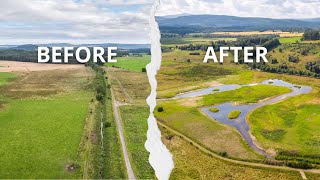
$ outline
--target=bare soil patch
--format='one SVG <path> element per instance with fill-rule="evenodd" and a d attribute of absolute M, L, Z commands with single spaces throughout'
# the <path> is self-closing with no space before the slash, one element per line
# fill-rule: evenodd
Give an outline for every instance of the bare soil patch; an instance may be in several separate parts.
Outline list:
<path fill-rule="evenodd" d="M 84 65 L 78 64 L 53 64 L 35 63 L 27 62 L 9 61 L 2 61 L 1 59 L 0 64 L 1 68 L 0 71 L 3 72 L 26 72 L 37 71 L 50 70 L 63 69 L 67 69 L 84 68 Z"/>

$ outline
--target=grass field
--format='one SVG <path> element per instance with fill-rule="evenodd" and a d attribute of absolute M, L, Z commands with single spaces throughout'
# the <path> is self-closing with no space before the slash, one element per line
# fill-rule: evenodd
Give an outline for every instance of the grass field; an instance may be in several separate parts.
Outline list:
<path fill-rule="evenodd" d="M 301 95 L 276 104 L 259 108 L 250 115 L 249 123 L 252 128 L 252 132 L 262 146 L 267 149 L 272 149 L 277 152 L 286 151 L 290 151 L 297 155 L 306 156 L 319 155 L 320 141 L 320 134 L 318 130 L 320 125 L 320 114 L 316 112 L 320 109 L 319 99 L 314 99 L 307 95 Z M 320 162 L 320 158 L 316 161 Z M 317 157 L 313 157 L 314 160 Z"/>
<path fill-rule="evenodd" d="M 281 37 L 283 38 L 279 38 L 279 40 L 281 44 L 288 43 L 292 43 L 301 42 L 301 37 Z"/>
<path fill-rule="evenodd" d="M 9 81 L 17 77 L 16 76 L 14 73 L 0 72 L 0 86 L 3 85 Z"/>
<path fill-rule="evenodd" d="M 150 60 L 150 55 L 143 55 L 142 57 L 136 56 L 122 57 L 118 57 L 116 63 L 106 63 L 105 66 L 110 67 L 118 67 L 124 69 L 131 70 L 129 71 L 141 72 L 143 67 L 144 69 L 148 63 L 149 65 L 151 58 Z"/>
<path fill-rule="evenodd" d="M 272 180 L 297 179 L 301 179 L 301 175 L 297 172 L 278 170 L 263 168 L 255 168 L 231 163 L 212 157 L 204 153 L 195 147 L 191 145 L 184 140 L 174 135 L 170 140 L 163 138 L 163 140 L 167 147 L 168 147 L 174 158 L 175 166 L 171 175 L 170 179 L 249 179 L 256 180 L 265 179 Z M 310 179 L 316 179 L 320 178 L 320 175 L 308 173 L 307 176 Z M 168 132 L 162 128 L 162 132 L 164 136 L 167 136 Z"/>
<path fill-rule="evenodd" d="M 83 68 L 75 70 L 61 70 L 34 72 L 24 75 L 7 85 L 0 88 L 1 95 L 0 99 L 5 103 L 0 112 L 0 140 L 2 143 L 0 149 L 0 178 L 77 178 L 81 177 L 81 171 L 78 167 L 74 172 L 69 172 L 66 168 L 67 165 L 77 164 L 78 157 L 79 145 L 83 132 L 83 128 L 88 109 L 89 101 L 93 94 L 89 91 L 90 87 L 92 73 Z"/>

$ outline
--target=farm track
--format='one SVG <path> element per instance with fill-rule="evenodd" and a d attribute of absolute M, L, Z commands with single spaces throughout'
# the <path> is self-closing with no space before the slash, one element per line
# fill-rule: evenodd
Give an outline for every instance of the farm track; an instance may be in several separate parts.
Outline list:
<path fill-rule="evenodd" d="M 122 106 L 123 104 L 119 102 L 115 99 L 114 93 L 112 87 L 111 88 L 111 94 L 112 102 L 114 117 L 116 121 L 118 132 L 121 144 L 123 154 L 127 172 L 128 179 L 132 180 L 136 179 L 135 175 L 133 171 L 128 153 L 124 135 L 122 124 L 122 122 L 119 110 L 119 106 Z M 119 83 L 123 90 L 123 88 L 121 82 L 118 80 Z M 107 68 L 104 69 L 107 71 Z M 110 85 L 110 82 L 109 83 Z"/>
<path fill-rule="evenodd" d="M 220 156 L 212 152 L 201 145 L 192 140 L 184 135 L 173 129 L 158 121 L 157 122 L 158 124 L 167 130 L 176 135 L 179 136 L 186 141 L 190 143 L 194 146 L 196 147 L 203 152 L 211 156 L 219 159 L 225 161 L 232 163 L 248 166 L 253 167 L 266 168 L 270 168 L 274 169 L 291 171 L 295 171 L 301 174 L 302 179 L 306 179 L 307 178 L 305 174 L 305 172 L 320 174 L 320 169 L 312 169 L 308 170 L 302 169 L 292 168 L 284 166 L 278 166 L 263 164 L 258 163 L 241 161 L 227 158 Z"/>

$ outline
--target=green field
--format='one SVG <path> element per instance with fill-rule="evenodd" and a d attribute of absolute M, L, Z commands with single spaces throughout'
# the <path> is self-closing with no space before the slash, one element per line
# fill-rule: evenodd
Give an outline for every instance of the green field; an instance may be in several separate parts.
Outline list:
<path fill-rule="evenodd" d="M 141 72 L 143 67 L 144 69 L 148 63 L 149 64 L 151 60 L 150 57 L 150 55 L 143 55 L 142 57 L 138 56 L 120 57 L 116 58 L 117 60 L 117 62 L 115 63 L 106 63 L 105 66 L 112 67 L 118 67 L 124 69 L 126 69 L 132 71 Z"/>
<path fill-rule="evenodd" d="M 301 95 L 276 104 L 259 108 L 250 115 L 249 120 L 253 135 L 257 138 L 262 146 L 267 149 L 273 149 L 277 152 L 286 151 L 292 152 L 292 155 L 309 157 L 319 162 L 320 162 L 319 152 L 320 144 L 320 134 L 319 130 L 320 122 L 320 114 L 316 112 L 320 109 L 320 104 L 315 104 L 311 98 L 305 95 Z"/>
<path fill-rule="evenodd" d="M 280 43 L 283 44 L 288 43 L 292 43 L 301 42 L 301 37 L 281 37 L 283 38 L 279 38 Z"/>
<path fill-rule="evenodd" d="M 0 86 L 17 77 L 17 75 L 13 73 L 1 72 L 0 73 Z"/>
<path fill-rule="evenodd" d="M 86 92 L 73 93 L 73 94 L 53 96 L 43 99 L 14 100 L 9 103 L 4 110 L 0 111 L 0 139 L 1 143 L 0 154 L 2 154 L 0 161 L 1 168 L 0 173 L 0 178 L 50 178 L 54 177 L 61 178 L 66 178 L 79 177 L 79 174 L 69 173 L 63 168 L 70 163 L 76 163 L 77 157 L 77 153 L 83 129 L 84 120 L 86 116 L 90 94 Z"/>
<path fill-rule="evenodd" d="M 60 70 L 36 72 L 28 74 L 2 87 L 0 100 L 4 101 L 4 105 L 0 111 L 0 137 L 1 145 L 0 152 L 1 156 L 0 161 L 0 178 L 76 178 L 80 177 L 81 169 L 77 167 L 82 162 L 77 162 L 79 157 L 79 145 L 83 132 L 84 123 L 87 115 L 89 102 L 92 95 L 88 88 L 90 81 L 91 73 L 83 69 L 77 71 L 73 70 L 66 71 Z M 74 171 L 67 170 L 66 167 L 71 165 L 75 167 Z M 65 90 L 60 90 L 62 86 Z"/>

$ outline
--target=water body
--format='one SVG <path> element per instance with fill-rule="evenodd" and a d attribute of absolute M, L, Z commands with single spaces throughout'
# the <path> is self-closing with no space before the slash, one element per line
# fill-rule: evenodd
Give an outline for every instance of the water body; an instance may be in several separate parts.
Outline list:
<path fill-rule="evenodd" d="M 248 113 L 259 107 L 266 106 L 264 105 L 272 104 L 290 97 L 296 96 L 302 94 L 307 94 L 311 92 L 312 88 L 309 86 L 302 86 L 293 84 L 280 80 L 274 79 L 270 79 L 272 80 L 267 80 L 260 83 L 255 84 L 239 85 L 235 84 L 229 85 L 223 85 L 192 92 L 180 94 L 173 98 L 186 98 L 200 96 L 220 92 L 238 89 L 245 86 L 252 86 L 262 84 L 266 84 L 275 86 L 279 86 L 286 87 L 292 90 L 292 92 L 275 97 L 258 103 L 245 104 L 239 105 L 235 105 L 229 102 L 214 106 L 204 107 L 200 109 L 213 119 L 223 124 L 231 126 L 235 128 L 239 131 L 243 138 L 248 144 L 249 146 L 261 155 L 268 156 L 266 152 L 262 149 L 255 145 L 252 138 L 249 133 L 250 128 L 247 122 L 246 116 L 247 118 Z M 236 109 L 242 111 L 238 118 L 232 120 L 228 119 L 228 114 Z M 215 113 L 208 110 L 213 107 L 218 108 L 220 111 Z M 219 89 L 219 91 L 212 91 L 215 89 Z"/>

